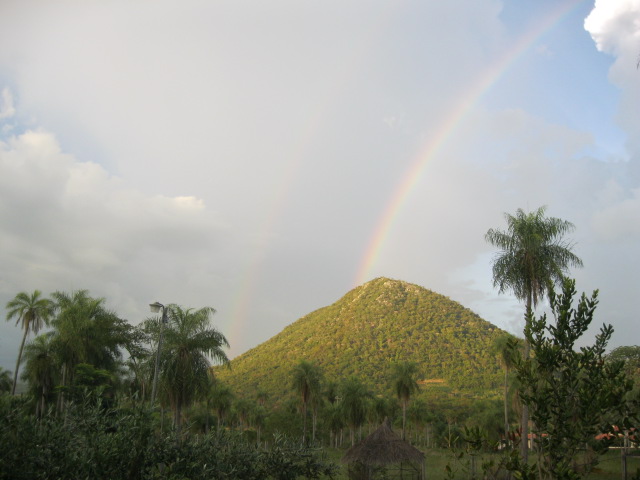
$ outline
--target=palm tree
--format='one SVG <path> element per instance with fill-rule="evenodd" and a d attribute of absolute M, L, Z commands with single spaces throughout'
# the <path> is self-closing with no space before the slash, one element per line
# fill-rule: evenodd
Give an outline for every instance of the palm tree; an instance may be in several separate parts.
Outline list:
<path fill-rule="evenodd" d="M 190 308 L 186 309 L 176 305 L 169 305 L 167 315 L 167 324 L 164 328 L 164 343 L 161 355 L 161 383 L 169 400 L 174 415 L 173 424 L 179 432 L 182 421 L 182 410 L 190 405 L 196 399 L 206 395 L 209 386 L 211 359 L 227 365 L 229 361 L 222 347 L 229 347 L 227 339 L 216 329 L 210 325 L 212 315 L 216 312 L 212 307 L 206 307 L 196 310 Z M 161 320 L 157 318 L 150 320 L 154 324 L 159 325 Z"/>
<path fill-rule="evenodd" d="M 41 298 L 41 291 L 35 290 L 31 295 L 26 292 L 20 292 L 10 301 L 6 304 L 7 314 L 6 319 L 9 321 L 17 317 L 16 324 L 22 323 L 23 335 L 19 350 L 14 376 L 12 391 L 12 395 L 15 395 L 18 374 L 23 350 L 27 336 L 31 333 L 37 334 L 42 327 L 49 324 L 49 321 L 54 311 L 54 305 L 52 301 L 45 298 Z"/>
<path fill-rule="evenodd" d="M 55 346 L 52 341 L 54 334 L 53 332 L 48 332 L 34 338 L 25 348 L 25 368 L 22 374 L 22 378 L 27 380 L 36 400 L 36 416 L 39 417 L 45 413 L 47 402 L 52 400 L 53 392 L 57 379 L 57 374 L 59 366 Z"/>
<path fill-rule="evenodd" d="M 292 372 L 292 387 L 300 396 L 302 404 L 303 428 L 303 435 L 302 439 L 303 445 L 306 441 L 307 411 L 307 406 L 313 397 L 319 396 L 320 392 L 322 374 L 319 367 L 307 361 L 303 360 L 295 366 Z"/>
<path fill-rule="evenodd" d="M 239 398 L 235 403 L 234 408 L 238 421 L 240 432 L 244 431 L 250 427 L 249 422 L 252 409 L 254 405 L 249 399 L 243 398 Z"/>
<path fill-rule="evenodd" d="M 317 392 L 311 396 L 310 401 L 312 416 L 312 431 L 311 440 L 314 444 L 316 437 L 317 425 L 318 413 L 319 409 L 323 406 L 324 400 L 320 392 Z"/>
<path fill-rule="evenodd" d="M 345 415 L 341 404 L 336 402 L 337 403 L 329 403 L 323 412 L 323 416 L 330 433 L 329 438 L 329 445 L 333 447 L 337 448 L 339 444 L 339 437 L 345 425 Z"/>
<path fill-rule="evenodd" d="M 417 364 L 413 362 L 401 362 L 393 365 L 393 388 L 398 398 L 401 403 L 403 415 L 402 430 L 402 439 L 405 440 L 406 419 L 407 407 L 412 394 L 418 390 L 418 385 L 416 380 L 416 376 L 418 372 Z"/>
<path fill-rule="evenodd" d="M 515 216 L 505 213 L 507 224 L 507 230 L 489 229 L 485 236 L 486 241 L 500 250 L 494 257 L 492 270 L 494 287 L 498 288 L 500 293 L 510 290 L 520 300 L 525 302 L 525 330 L 529 327 L 534 308 L 554 284 L 560 284 L 570 266 L 582 266 L 582 260 L 572 253 L 573 243 L 566 241 L 563 236 L 575 229 L 572 223 L 558 218 L 545 216 L 546 206 L 530 213 L 525 213 L 522 209 L 517 210 Z M 528 461 L 528 408 L 524 404 L 522 413 L 521 428 L 522 432 L 521 451 L 523 462 Z M 529 343 L 524 341 L 524 358 L 529 359 Z"/>
<path fill-rule="evenodd" d="M 372 395 L 365 385 L 355 376 L 351 376 L 344 381 L 341 386 L 341 401 L 340 405 L 342 409 L 345 419 L 350 431 L 351 446 L 355 446 L 355 432 L 357 428 L 361 427 L 366 420 L 367 414 L 368 402 Z"/>
<path fill-rule="evenodd" d="M 508 380 L 509 370 L 515 365 L 515 353 L 512 344 L 515 340 L 510 334 L 505 334 L 494 339 L 493 350 L 504 371 L 504 391 L 503 395 L 504 409 L 504 422 L 505 442 L 508 442 L 509 434 L 508 398 L 509 396 L 509 385 Z"/>
<path fill-rule="evenodd" d="M 225 417 L 231 408 L 234 396 L 230 388 L 226 385 L 216 380 L 210 388 L 207 399 L 208 403 L 216 412 L 218 429 L 220 429 L 224 424 Z"/>
<path fill-rule="evenodd" d="M 87 290 L 78 290 L 70 294 L 63 292 L 56 292 L 52 294 L 56 304 L 57 316 L 52 322 L 54 329 L 54 335 L 53 342 L 62 366 L 62 386 L 69 386 L 73 384 L 76 366 L 82 363 L 90 364 L 96 368 L 112 372 L 116 370 L 122 355 L 121 349 L 129 344 L 132 328 L 126 321 L 119 318 L 116 314 L 105 307 L 105 298 L 92 298 Z M 60 395 L 58 399 L 60 411 L 64 408 L 64 396 Z"/>
<path fill-rule="evenodd" d="M 261 439 L 261 432 L 265 425 L 267 414 L 266 409 L 261 405 L 257 404 L 251 411 L 250 416 L 250 420 L 252 424 L 256 430 L 256 443 L 259 447 Z"/>
<path fill-rule="evenodd" d="M 144 330 L 144 323 L 135 327 L 131 327 L 124 347 L 127 352 L 129 357 L 123 365 L 126 369 L 125 376 L 128 390 L 132 400 L 135 399 L 140 403 L 144 404 L 147 391 L 149 387 L 149 381 L 152 375 L 151 372 L 154 365 L 152 356 L 146 345 L 150 339 Z"/>
<path fill-rule="evenodd" d="M 426 432 L 426 426 L 430 418 L 429 411 L 427 404 L 425 400 L 421 398 L 417 398 L 412 402 L 410 407 L 408 410 L 408 415 L 412 422 L 415 429 L 416 437 L 416 442 L 419 438 L 419 432 L 422 431 Z M 426 434 L 425 438 L 426 441 Z"/>

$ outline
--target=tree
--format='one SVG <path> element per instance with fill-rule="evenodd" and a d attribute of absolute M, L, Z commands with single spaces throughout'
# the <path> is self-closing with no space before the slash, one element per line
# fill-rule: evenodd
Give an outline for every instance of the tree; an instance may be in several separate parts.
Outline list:
<path fill-rule="evenodd" d="M 128 374 L 126 380 L 129 393 L 132 399 L 136 399 L 139 403 L 144 404 L 147 392 L 151 386 L 151 380 L 153 376 L 154 358 L 151 354 L 150 349 L 145 348 L 149 341 L 149 335 L 144 331 L 144 323 L 135 327 L 131 328 L 128 342 L 123 347 L 128 351 L 129 356 L 125 363 L 128 370 Z"/>
<path fill-rule="evenodd" d="M 7 314 L 6 319 L 9 321 L 16 317 L 16 325 L 21 324 L 24 332 L 20 346 L 15 369 L 12 390 L 12 395 L 15 395 L 18 373 L 26 338 L 31 333 L 37 334 L 42 327 L 49 324 L 49 321 L 54 311 L 54 305 L 51 300 L 45 298 L 41 298 L 41 292 L 36 289 L 33 293 L 21 292 L 6 304 Z"/>
<path fill-rule="evenodd" d="M 426 432 L 426 426 L 430 418 L 429 409 L 425 400 L 421 398 L 416 398 L 411 404 L 408 410 L 408 416 L 415 430 L 416 438 L 417 442 L 421 431 Z"/>
<path fill-rule="evenodd" d="M 167 315 L 167 324 L 164 328 L 164 343 L 161 355 L 160 367 L 161 373 L 161 384 L 172 408 L 174 425 L 179 432 L 181 426 L 183 408 L 187 407 L 196 399 L 205 395 L 209 387 L 210 370 L 211 364 L 209 358 L 227 365 L 229 361 L 223 349 L 229 345 L 224 335 L 210 325 L 212 316 L 216 310 L 210 307 L 204 307 L 197 310 L 190 308 L 185 309 L 177 305 L 169 305 Z M 152 318 L 149 322 L 158 327 L 162 319 Z"/>
<path fill-rule="evenodd" d="M 628 401 L 631 405 L 635 402 L 640 403 L 640 346 L 621 346 L 614 349 L 605 357 L 608 362 L 623 362 L 625 372 L 628 378 L 632 380 L 634 385 L 632 391 L 627 394 Z"/>
<path fill-rule="evenodd" d="M 215 381 L 211 387 L 207 398 L 208 404 L 216 411 L 218 431 L 224 424 L 225 418 L 231 407 L 233 402 L 234 396 L 229 387 L 219 381 Z"/>
<path fill-rule="evenodd" d="M 243 431 L 250 427 L 250 422 L 252 413 L 255 406 L 253 402 L 248 399 L 244 398 L 239 398 L 235 403 L 234 407 L 237 417 L 239 423 L 240 431 Z"/>
<path fill-rule="evenodd" d="M 12 390 L 11 372 L 0 367 L 0 394 L 6 393 Z"/>
<path fill-rule="evenodd" d="M 391 405 L 396 406 L 397 404 L 394 400 L 386 397 L 376 396 L 372 400 L 367 413 L 367 417 L 369 424 L 374 426 L 374 428 L 378 428 L 386 418 L 390 418 L 391 422 L 393 422 L 393 418 Z"/>
<path fill-rule="evenodd" d="M 626 372 L 631 378 L 640 376 L 640 346 L 621 346 L 612 350 L 606 357 L 608 361 L 621 361 L 624 363 Z"/>
<path fill-rule="evenodd" d="M 606 346 L 613 332 L 611 325 L 603 325 L 592 346 L 583 346 L 576 350 L 576 344 L 592 322 L 597 303 L 597 290 L 589 299 L 583 293 L 576 306 L 572 305 L 576 291 L 574 280 L 565 280 L 562 293 L 558 296 L 552 291 L 548 292 L 555 323 L 547 326 L 546 314 L 536 319 L 530 313 L 525 331 L 526 338 L 531 346 L 532 356 L 526 359 L 520 358 L 516 364 L 517 375 L 522 385 L 520 395 L 524 403 L 530 406 L 538 454 L 538 474 L 540 479 L 577 479 L 587 474 L 597 462 L 597 453 L 603 453 L 608 446 L 607 440 L 596 440 L 596 435 L 613 431 L 609 420 L 614 419 L 618 425 L 626 424 L 625 395 L 631 388 L 631 383 L 625 376 L 623 362 L 607 362 L 605 354 Z M 578 465 L 578 458 L 582 457 L 583 465 Z"/>
<path fill-rule="evenodd" d="M 307 408 L 313 397 L 319 397 L 321 389 L 321 380 L 322 376 L 321 371 L 317 366 L 307 361 L 303 360 L 292 369 L 292 388 L 299 394 L 302 405 L 303 427 L 303 432 L 302 443 L 306 444 L 307 414 Z"/>
<path fill-rule="evenodd" d="M 339 387 L 338 383 L 332 380 L 330 380 L 325 382 L 324 387 L 324 391 L 323 393 L 325 398 L 329 404 L 333 405 L 337 403 L 339 395 Z"/>
<path fill-rule="evenodd" d="M 510 341 L 514 341 L 514 337 L 508 334 L 504 334 L 504 335 L 497 337 L 494 342 L 493 348 L 504 371 L 504 390 L 503 394 L 504 410 L 504 426 L 505 442 L 507 442 L 509 437 L 509 420 L 508 409 L 509 387 L 509 372 L 514 365 L 516 360 L 516 356 L 521 354 L 514 351 L 510 344 Z"/>
<path fill-rule="evenodd" d="M 351 446 L 355 445 L 355 431 L 366 421 L 368 401 L 372 396 L 371 392 L 367 388 L 357 377 L 351 376 L 344 381 L 341 385 L 341 401 L 340 405 L 342 409 L 345 419 L 350 431 Z"/>
<path fill-rule="evenodd" d="M 51 323 L 54 328 L 52 342 L 62 368 L 62 388 L 68 387 L 73 384 L 77 364 L 84 363 L 89 364 L 98 369 L 115 372 L 122 357 L 121 349 L 129 344 L 132 328 L 128 323 L 106 308 L 104 298 L 92 298 L 87 290 L 79 290 L 69 293 L 56 291 L 51 295 L 55 301 L 57 316 Z M 59 395 L 57 408 L 61 411 L 64 407 L 64 395 Z"/>
<path fill-rule="evenodd" d="M 417 364 L 413 362 L 404 362 L 394 364 L 393 369 L 393 388 L 401 404 L 403 417 L 402 422 L 402 439 L 405 440 L 406 418 L 407 408 L 410 398 L 418 389 L 418 385 L 416 380 L 416 376 L 418 372 Z"/>
<path fill-rule="evenodd" d="M 345 425 L 344 412 L 340 403 L 331 403 L 324 409 L 324 415 L 325 423 L 329 430 L 329 445 L 336 448 L 338 447 L 340 434 Z"/>
<path fill-rule="evenodd" d="M 53 332 L 48 332 L 35 337 L 32 341 L 26 345 L 24 353 L 25 361 L 25 368 L 22 374 L 22 378 L 27 381 L 34 397 L 36 401 L 36 416 L 40 417 L 45 413 L 48 402 L 52 401 L 53 397 L 54 387 L 57 382 L 57 374 L 59 367 L 55 347 L 52 341 L 53 336 Z"/>
<path fill-rule="evenodd" d="M 520 300 L 525 302 L 525 319 L 529 319 L 538 302 L 543 299 L 550 286 L 561 283 L 570 266 L 582 266 L 582 260 L 572 253 L 573 243 L 564 240 L 564 235 L 574 230 L 574 224 L 558 218 L 545 216 L 546 206 L 530 213 L 525 213 L 522 209 L 517 210 L 515 216 L 505 213 L 507 224 L 507 231 L 489 229 L 485 236 L 486 241 L 499 249 L 493 260 L 492 272 L 494 287 L 498 287 L 500 294 L 510 290 Z M 521 422 L 521 454 L 524 462 L 528 461 L 528 408 L 524 404 Z M 524 348 L 524 357 L 529 358 L 529 344 L 525 339 Z"/>

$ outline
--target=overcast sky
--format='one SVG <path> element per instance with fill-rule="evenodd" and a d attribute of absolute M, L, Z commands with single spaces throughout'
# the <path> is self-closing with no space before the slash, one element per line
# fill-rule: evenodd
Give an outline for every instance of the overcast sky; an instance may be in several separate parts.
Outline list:
<path fill-rule="evenodd" d="M 579 291 L 601 290 L 595 324 L 610 323 L 616 328 L 611 346 L 640 344 L 637 303 L 640 283 L 640 0 L 357 0 L 43 1 L 3 0 L 0 11 L 0 308 L 18 292 L 87 289 L 134 325 L 148 316 L 149 302 L 216 307 L 215 324 L 231 342 L 231 358 L 263 342 L 300 317 L 337 300 L 350 289 L 380 275 L 412 282 L 452 298 L 504 329 L 520 333 L 523 309 L 511 295 L 500 295 L 493 289 L 490 266 L 493 250 L 483 239 L 488 228 L 505 228 L 504 212 L 548 206 L 547 214 L 574 222 L 573 242 L 585 268 L 573 272 Z M 21 331 L 12 323 L 0 322 L 0 365 L 13 371 Z"/>

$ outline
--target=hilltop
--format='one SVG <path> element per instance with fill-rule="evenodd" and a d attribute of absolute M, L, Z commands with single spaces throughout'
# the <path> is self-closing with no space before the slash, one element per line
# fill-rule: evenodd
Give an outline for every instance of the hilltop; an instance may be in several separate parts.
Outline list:
<path fill-rule="evenodd" d="M 278 396 L 289 388 L 291 369 L 303 358 L 320 366 L 326 378 L 338 381 L 351 375 L 357 375 L 378 391 L 387 389 L 389 365 L 397 361 L 412 361 L 419 364 L 421 371 L 421 382 L 446 384 L 459 389 L 481 390 L 497 388 L 501 380 L 498 364 L 491 348 L 495 338 L 505 333 L 460 304 L 444 296 L 414 284 L 386 278 L 378 278 L 353 289 L 336 302 L 304 316 L 267 341 L 231 361 L 231 369 L 216 369 L 216 375 L 240 395 L 253 394 L 259 390 Z"/>

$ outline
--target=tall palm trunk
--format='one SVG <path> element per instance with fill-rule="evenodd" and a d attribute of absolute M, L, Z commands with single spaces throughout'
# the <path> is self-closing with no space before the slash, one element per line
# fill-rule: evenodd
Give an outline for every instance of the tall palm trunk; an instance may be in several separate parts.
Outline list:
<path fill-rule="evenodd" d="M 306 402 L 307 401 L 303 402 L 302 412 L 303 418 L 303 432 L 302 443 L 305 444 L 306 442 L 307 419 L 306 405 Z"/>
<path fill-rule="evenodd" d="M 15 368 L 13 384 L 12 389 L 12 395 L 15 395 L 15 392 L 17 383 L 18 373 L 24 346 L 28 332 L 28 329 L 25 328 L 18 355 L 16 363 L 16 368 Z"/>
<path fill-rule="evenodd" d="M 59 391 L 57 407 L 58 414 L 62 413 L 64 409 L 64 389 L 63 389 Z M 65 363 L 62 367 L 62 381 L 61 385 L 64 387 L 66 386 L 67 372 L 67 364 Z"/>
<path fill-rule="evenodd" d="M 529 431 L 528 427 L 529 419 L 529 411 L 527 403 L 523 403 L 521 421 L 521 455 L 523 463 L 528 463 L 529 437 Z M 526 318 L 525 320 L 526 324 L 525 329 L 529 324 L 529 319 L 532 313 L 532 294 L 530 290 L 527 297 L 526 308 Z M 524 351 L 523 355 L 526 362 L 530 357 L 530 345 L 525 335 L 524 344 Z"/>
<path fill-rule="evenodd" d="M 181 428 L 181 423 L 182 417 L 181 413 L 182 407 L 182 402 L 180 398 L 179 397 L 176 401 L 175 405 L 173 423 L 176 430 L 177 434 L 180 434 Z"/>
<path fill-rule="evenodd" d="M 405 434 L 406 424 L 406 417 L 407 403 L 407 399 L 403 399 L 402 404 L 403 413 L 402 430 L 402 439 L 405 440 L 406 438 Z"/>
<path fill-rule="evenodd" d="M 317 420 L 317 406 L 314 406 L 312 410 L 312 437 L 311 439 L 313 444 L 315 441 L 316 432 Z"/>
<path fill-rule="evenodd" d="M 505 439 L 505 447 L 508 443 L 509 431 L 508 408 L 508 368 L 505 367 L 504 390 L 504 417 Z"/>

